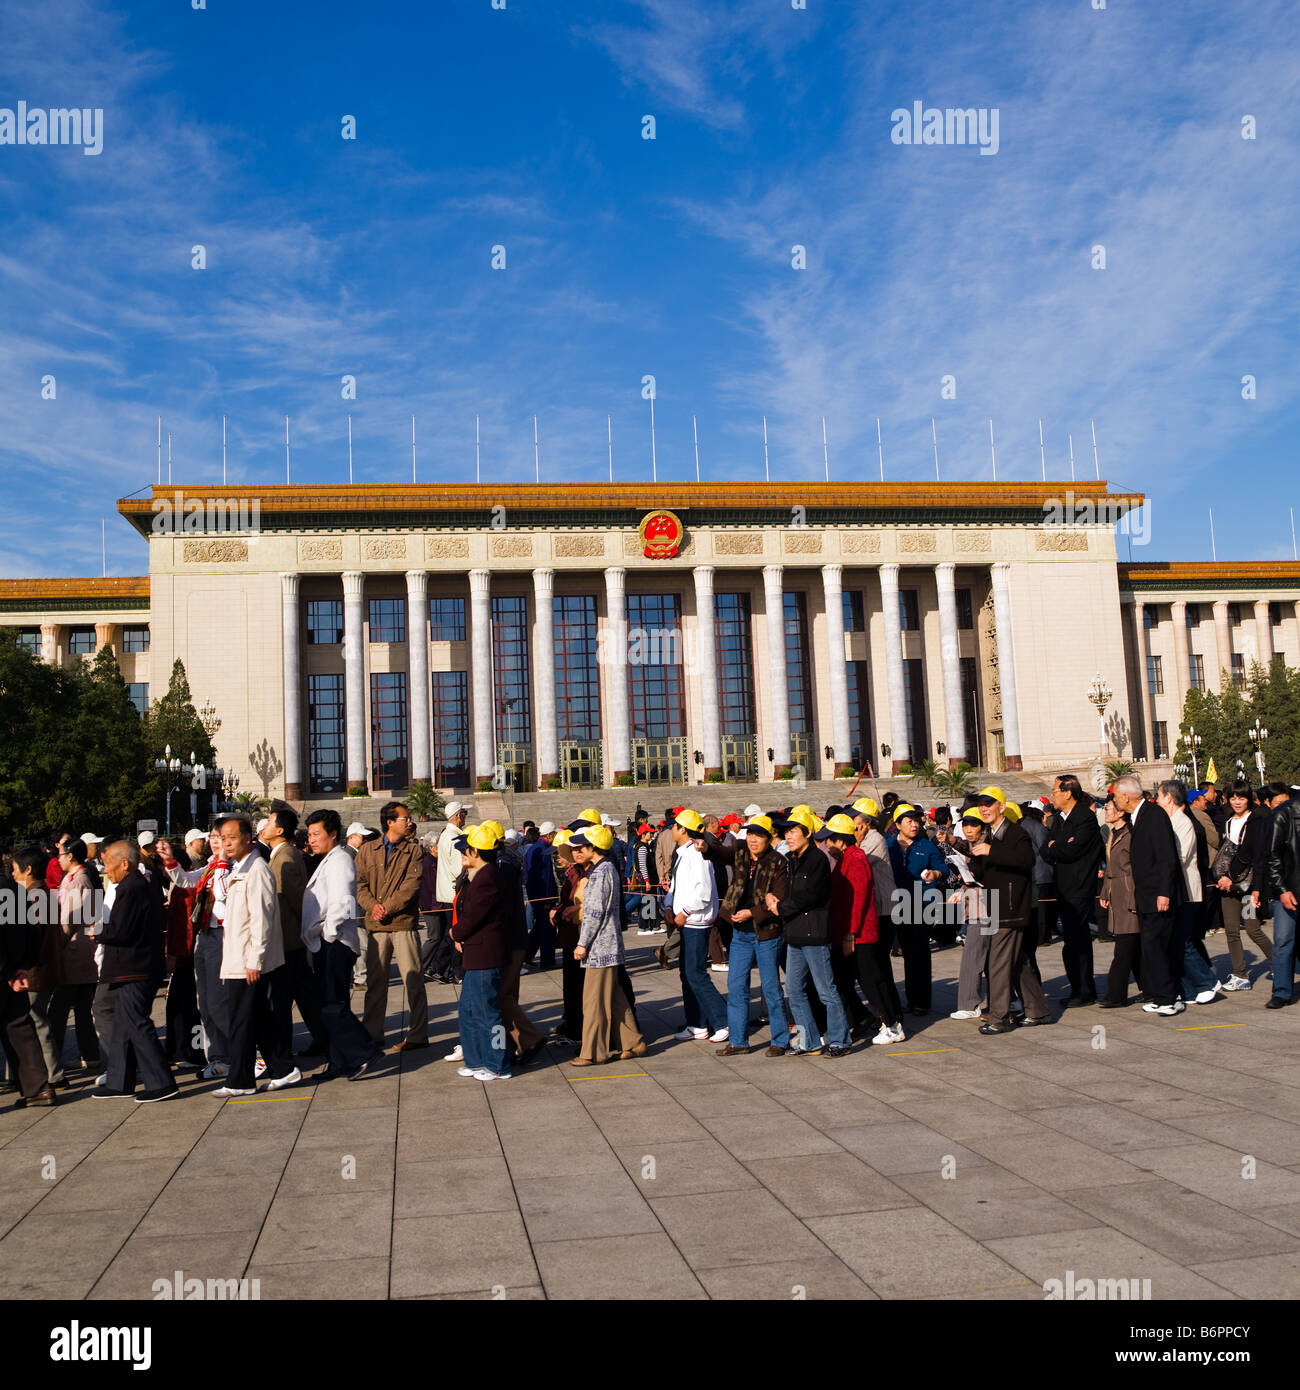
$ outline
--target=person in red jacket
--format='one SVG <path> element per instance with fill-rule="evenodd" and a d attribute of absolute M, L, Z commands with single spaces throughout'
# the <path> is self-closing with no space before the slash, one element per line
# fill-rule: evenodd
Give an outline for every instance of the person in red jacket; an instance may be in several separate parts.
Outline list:
<path fill-rule="evenodd" d="M 879 939 L 879 924 L 870 862 L 858 845 L 853 822 L 846 814 L 831 816 L 817 838 L 823 841 L 834 861 L 830 915 L 833 944 L 846 957 L 852 957 L 866 998 L 882 1025 L 872 1042 L 882 1046 L 904 1041 L 905 1037 L 901 1019 L 894 1007 L 883 977 L 877 953 L 872 949 Z"/>
<path fill-rule="evenodd" d="M 165 929 L 165 956 L 170 978 L 166 996 L 165 1020 L 166 1028 L 166 1051 L 169 1061 L 201 1070 L 207 1063 L 201 1047 L 202 1035 L 194 966 L 194 927 L 192 919 L 196 893 L 196 888 L 172 882 L 166 904 Z M 177 863 L 185 870 L 190 869 L 189 854 L 191 846 L 201 845 L 205 837 L 202 831 L 192 829 L 185 838 L 184 847 L 175 856 Z M 173 851 L 166 840 L 159 842 L 159 852 L 168 858 Z"/>

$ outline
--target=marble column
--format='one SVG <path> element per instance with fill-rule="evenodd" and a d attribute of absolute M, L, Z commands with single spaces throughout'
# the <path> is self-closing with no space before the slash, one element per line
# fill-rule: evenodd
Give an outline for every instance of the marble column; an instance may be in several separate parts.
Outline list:
<path fill-rule="evenodd" d="M 407 593 L 408 700 L 409 722 L 410 778 L 412 783 L 429 783 L 432 779 L 431 735 L 431 709 L 432 695 L 429 656 L 429 612 L 427 571 L 413 570 L 406 573 Z"/>
<path fill-rule="evenodd" d="M 303 800 L 302 747 L 303 743 L 299 597 L 300 577 L 297 573 L 281 573 L 284 725 L 284 756 L 285 798 L 289 801 Z"/>
<path fill-rule="evenodd" d="M 1180 724 L 1184 705 L 1190 682 L 1189 645 L 1185 601 L 1176 601 L 1171 604 L 1175 658 L 1175 667 L 1173 687 L 1177 698 L 1176 718 L 1173 722 L 1175 729 Z"/>
<path fill-rule="evenodd" d="M 117 625 L 112 623 L 95 623 L 96 643 L 96 652 L 106 648 L 113 649 L 116 635 Z"/>
<path fill-rule="evenodd" d="M 41 657 L 46 664 L 53 665 L 57 664 L 58 656 L 58 642 L 60 629 L 59 625 L 51 624 L 42 624 L 40 628 L 41 638 Z"/>
<path fill-rule="evenodd" d="M 343 653 L 345 669 L 346 762 L 348 790 L 366 792 L 368 788 L 367 773 L 364 626 L 364 595 L 365 575 L 360 572 L 344 572 L 342 578 L 344 593 L 344 634 Z"/>
<path fill-rule="evenodd" d="M 474 728 L 474 778 L 492 778 L 496 768 L 495 723 L 494 719 L 495 697 L 492 648 L 490 571 L 482 569 L 469 570 L 471 601 L 470 606 L 473 720 Z"/>
<path fill-rule="evenodd" d="M 770 713 L 770 725 L 768 733 L 773 754 L 773 775 L 791 767 L 791 755 L 783 587 L 783 570 L 781 565 L 768 565 L 763 568 L 764 579 Z"/>
<path fill-rule="evenodd" d="M 952 768 L 967 758 L 967 737 L 961 687 L 960 644 L 955 589 L 955 563 L 945 562 L 936 566 L 936 573 L 940 627 L 941 653 L 948 767 Z"/>
<path fill-rule="evenodd" d="M 695 663 L 699 673 L 702 715 L 702 725 L 700 733 L 706 780 L 710 773 L 722 773 L 719 680 L 718 675 L 713 577 L 713 568 L 709 566 L 696 566 L 693 571 L 696 600 L 696 640 Z"/>
<path fill-rule="evenodd" d="M 632 765 L 628 678 L 628 635 L 625 599 L 625 571 L 622 567 L 605 569 L 606 595 L 606 640 L 601 650 L 609 702 L 607 733 L 612 768 L 605 780 L 613 786 L 621 775 L 632 776 Z"/>
<path fill-rule="evenodd" d="M 533 571 L 535 606 L 535 648 L 533 664 L 535 688 L 534 700 L 536 715 L 534 724 L 536 771 L 540 787 L 545 777 L 559 775 L 556 688 L 556 656 L 554 632 L 554 571 L 545 567 Z"/>
<path fill-rule="evenodd" d="M 1273 656 L 1272 631 L 1269 612 L 1270 604 L 1266 599 L 1254 602 L 1254 615 L 1259 663 L 1267 670 Z"/>
<path fill-rule="evenodd" d="M 1212 607 L 1214 620 L 1216 641 L 1216 669 L 1210 682 L 1211 689 L 1220 693 L 1231 684 L 1232 647 L 1229 605 L 1225 599 L 1213 603 Z"/>
<path fill-rule="evenodd" d="M 1155 696 L 1149 687 L 1150 658 L 1154 655 L 1152 648 L 1151 632 L 1145 625 L 1145 605 L 1139 602 L 1133 605 L 1133 620 L 1135 624 L 1134 650 L 1141 668 L 1138 674 L 1139 686 L 1139 714 L 1142 720 L 1142 747 L 1146 758 L 1151 759 L 1153 755 L 1153 732 L 1155 717 Z"/>
<path fill-rule="evenodd" d="M 841 565 L 831 564 L 822 567 L 826 614 L 833 753 L 834 759 L 833 776 L 852 768 L 844 634 L 844 615 Z"/>
<path fill-rule="evenodd" d="M 1023 768 L 1018 712 L 1010 594 L 1010 563 L 995 562 L 991 567 L 1003 727 L 1004 760 L 1006 771 L 1019 771 Z"/>
<path fill-rule="evenodd" d="M 908 763 L 906 706 L 902 644 L 903 638 L 899 592 L 900 567 L 895 563 L 880 566 L 884 636 L 889 704 L 889 728 L 887 741 L 891 749 L 891 774 Z"/>

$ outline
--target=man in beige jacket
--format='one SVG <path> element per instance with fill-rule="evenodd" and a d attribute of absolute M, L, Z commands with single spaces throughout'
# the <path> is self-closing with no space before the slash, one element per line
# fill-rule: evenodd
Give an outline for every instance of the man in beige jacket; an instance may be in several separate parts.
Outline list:
<path fill-rule="evenodd" d="M 302 1080 L 285 1045 L 291 1031 L 284 1025 L 292 1003 L 287 978 L 280 914 L 274 876 L 256 846 L 251 820 L 245 815 L 229 815 L 220 822 L 223 855 L 230 865 L 227 883 L 226 914 L 220 981 L 228 1002 L 231 1067 L 226 1083 L 213 1094 L 223 1097 L 252 1095 L 256 1090 L 254 1070 L 257 1050 L 261 1050 L 273 1090 Z"/>
<path fill-rule="evenodd" d="M 396 1045 L 395 1052 L 414 1050 L 428 1046 L 426 993 L 421 963 L 418 924 L 419 897 L 423 870 L 423 852 L 415 835 L 407 806 L 392 801 L 380 809 L 381 837 L 364 843 L 356 854 L 357 900 L 368 934 L 364 1025 L 377 1044 L 384 1045 L 390 966 L 395 954 L 405 988 L 409 1007 L 409 1022 L 406 1037 Z"/>

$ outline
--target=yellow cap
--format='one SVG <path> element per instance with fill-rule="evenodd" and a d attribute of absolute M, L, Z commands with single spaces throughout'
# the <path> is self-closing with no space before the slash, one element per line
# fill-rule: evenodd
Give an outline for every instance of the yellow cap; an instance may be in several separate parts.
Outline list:
<path fill-rule="evenodd" d="M 981 797 L 987 796 L 993 798 L 1003 805 L 1006 806 L 1006 797 L 1004 792 L 1000 787 L 991 785 L 984 788 L 977 794 Z"/>
<path fill-rule="evenodd" d="M 558 847 L 567 843 L 572 837 L 572 833 L 566 828 L 560 828 L 555 833 L 552 842 L 553 847 Z"/>
<path fill-rule="evenodd" d="M 869 818 L 875 818 L 879 816 L 880 810 L 878 803 L 870 797 L 864 797 L 852 803 L 853 810 Z"/>
<path fill-rule="evenodd" d="M 846 814 L 840 813 L 829 818 L 825 823 L 824 830 L 837 837 L 853 839 L 855 835 L 854 821 Z"/>
<path fill-rule="evenodd" d="M 799 825 L 811 835 L 821 828 L 823 823 L 808 806 L 800 806 L 792 808 L 782 823 L 783 828 L 793 825 Z"/>
<path fill-rule="evenodd" d="M 916 807 L 907 803 L 900 803 L 895 809 L 893 813 L 893 821 L 896 825 L 904 816 L 912 816 L 919 820 L 924 820 L 923 813 Z"/>
<path fill-rule="evenodd" d="M 675 816 L 675 823 L 690 831 L 698 833 L 702 830 L 703 819 L 694 809 L 684 808 Z"/>
<path fill-rule="evenodd" d="M 476 850 L 491 850 L 496 848 L 501 838 L 489 824 L 484 824 L 466 828 L 465 835 L 468 846 Z"/>
<path fill-rule="evenodd" d="M 490 830 L 495 834 L 498 840 L 503 839 L 505 833 L 504 828 L 499 821 L 492 820 L 485 820 L 480 824 L 483 829 Z"/>
<path fill-rule="evenodd" d="M 774 838 L 777 832 L 769 815 L 757 815 L 741 828 L 742 833 L 747 834 L 753 832 L 765 834 Z"/>
<path fill-rule="evenodd" d="M 598 824 L 594 824 L 574 833 L 569 843 L 574 846 L 587 846 L 602 851 L 607 851 L 613 846 L 613 833 L 608 827 Z"/>
<path fill-rule="evenodd" d="M 603 819 L 601 814 L 596 808 L 587 808 L 581 812 L 576 819 L 581 820 L 593 825 L 599 825 L 603 823 Z"/>
<path fill-rule="evenodd" d="M 1013 823 L 1020 821 L 1023 814 L 1021 807 L 1015 803 L 1009 803 L 1005 805 L 1004 814 L 1005 818 Z"/>
<path fill-rule="evenodd" d="M 813 811 L 812 807 L 806 804 L 799 804 L 791 807 L 790 819 L 794 819 L 794 813 L 799 812 L 805 812 L 812 817 L 816 829 L 821 829 L 824 823 L 820 817 Z"/>

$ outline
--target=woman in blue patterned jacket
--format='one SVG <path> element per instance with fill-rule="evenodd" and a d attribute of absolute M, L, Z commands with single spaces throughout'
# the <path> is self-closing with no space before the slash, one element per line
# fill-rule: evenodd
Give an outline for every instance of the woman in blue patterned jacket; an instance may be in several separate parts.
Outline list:
<path fill-rule="evenodd" d="M 635 1023 L 631 1005 L 618 979 L 624 960 L 621 876 L 612 852 L 613 833 L 604 825 L 590 825 L 578 830 L 570 840 L 575 864 L 587 868 L 583 888 L 580 940 L 573 953 L 584 969 L 582 1045 L 579 1054 L 569 1065 L 588 1066 L 608 1061 L 613 1056 L 626 1060 L 646 1053 L 646 1044 Z"/>

